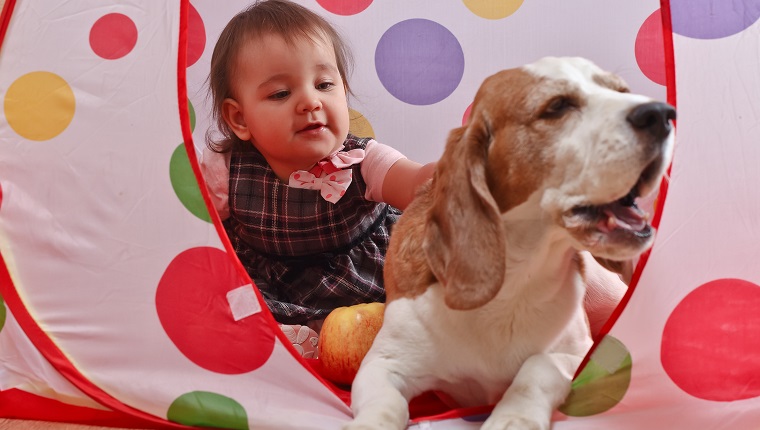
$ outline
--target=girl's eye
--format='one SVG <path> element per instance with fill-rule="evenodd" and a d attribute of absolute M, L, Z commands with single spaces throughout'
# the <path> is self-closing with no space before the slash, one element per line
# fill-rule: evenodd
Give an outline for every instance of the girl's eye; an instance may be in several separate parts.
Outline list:
<path fill-rule="evenodd" d="M 317 84 L 316 88 L 322 90 L 328 90 L 334 87 L 335 85 L 334 83 L 330 82 L 323 82 L 318 84 Z"/>
<path fill-rule="evenodd" d="M 268 96 L 269 99 L 274 100 L 280 100 L 286 98 L 290 93 L 287 91 L 278 91 Z"/>

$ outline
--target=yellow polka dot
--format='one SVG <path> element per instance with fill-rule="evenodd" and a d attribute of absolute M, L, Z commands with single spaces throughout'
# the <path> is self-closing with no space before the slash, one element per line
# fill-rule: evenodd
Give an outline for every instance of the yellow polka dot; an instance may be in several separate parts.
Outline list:
<path fill-rule="evenodd" d="M 38 71 L 26 74 L 14 81 L 9 87 L 4 100 L 4 108 L 7 121 L 14 131 L 24 138 L 36 141 L 48 140 L 58 135 L 65 130 L 73 118 L 75 110 L 75 99 L 72 89 L 64 79 L 57 75 L 50 72 Z"/>
<path fill-rule="evenodd" d="M 464 4 L 475 14 L 483 18 L 490 19 L 502 19 L 512 14 L 520 8 L 524 0 L 463 0 Z"/>
<path fill-rule="evenodd" d="M 367 119 L 359 112 L 349 108 L 349 116 L 350 120 L 349 131 L 352 134 L 358 137 L 367 137 L 374 138 L 375 136 L 374 131 L 371 125 Z"/>

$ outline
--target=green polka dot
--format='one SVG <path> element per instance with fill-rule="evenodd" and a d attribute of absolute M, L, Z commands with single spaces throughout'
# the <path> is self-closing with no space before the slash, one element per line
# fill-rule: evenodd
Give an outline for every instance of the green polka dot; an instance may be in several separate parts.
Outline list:
<path fill-rule="evenodd" d="M 175 400 L 170 406 L 167 413 L 167 419 L 182 425 L 247 430 L 248 428 L 248 418 L 245 410 L 237 401 L 221 395 L 209 392 L 196 391 L 184 394 Z"/>
<path fill-rule="evenodd" d="M 0 296 L 0 331 L 3 328 L 6 320 L 6 309 L 4 301 L 1 295 Z"/>
<path fill-rule="evenodd" d="M 195 216 L 210 223 L 211 219 L 202 196 L 199 186 L 191 166 L 184 144 L 180 144 L 175 150 L 171 158 L 170 165 L 170 178 L 172 186 L 178 198 L 185 207 Z"/>
<path fill-rule="evenodd" d="M 195 109 L 189 99 L 188 102 L 188 108 L 190 120 L 191 131 L 194 132 L 196 124 L 196 116 Z"/>
<path fill-rule="evenodd" d="M 573 382 L 571 392 L 565 402 L 559 409 L 563 413 L 570 416 L 581 417 L 599 414 L 610 409 L 619 403 L 625 395 L 629 387 L 631 378 L 632 358 L 626 347 L 617 339 L 608 335 L 602 340 L 586 365 Z"/>

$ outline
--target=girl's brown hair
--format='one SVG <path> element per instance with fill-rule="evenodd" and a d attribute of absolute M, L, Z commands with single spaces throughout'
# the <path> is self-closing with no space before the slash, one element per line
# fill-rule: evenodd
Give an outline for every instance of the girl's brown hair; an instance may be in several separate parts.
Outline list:
<path fill-rule="evenodd" d="M 289 44 L 300 38 L 321 39 L 331 42 L 335 52 L 336 62 L 347 94 L 351 94 L 347 77 L 353 62 L 350 51 L 336 30 L 326 20 L 310 10 L 288 0 L 260 0 L 239 13 L 231 19 L 221 33 L 213 51 L 208 79 L 209 90 L 212 100 L 212 118 L 221 136 L 214 136 L 211 128 L 206 134 L 207 147 L 216 152 L 228 152 L 235 146 L 242 143 L 225 122 L 221 110 L 224 99 L 233 97 L 231 82 L 235 79 L 234 72 L 238 54 L 244 44 L 266 35 L 280 36 Z"/>

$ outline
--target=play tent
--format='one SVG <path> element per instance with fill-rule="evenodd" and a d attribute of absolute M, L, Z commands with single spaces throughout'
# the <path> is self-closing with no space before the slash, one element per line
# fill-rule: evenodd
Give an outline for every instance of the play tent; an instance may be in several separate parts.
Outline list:
<path fill-rule="evenodd" d="M 5 0 L 0 29 L 0 417 L 36 419 L 140 427 L 179 428 L 183 425 L 267 429 L 334 429 L 350 419 L 347 391 L 320 378 L 317 364 L 296 357 L 258 299 L 259 295 L 237 260 L 199 182 L 197 157 L 209 125 L 204 81 L 212 47 L 222 27 L 247 1 Z M 679 117 L 674 162 L 656 203 L 659 232 L 653 250 L 639 261 L 631 290 L 579 374 L 568 402 L 555 415 L 554 429 L 751 429 L 760 427 L 760 168 L 760 0 L 427 0 L 302 0 L 342 30 L 355 52 L 351 127 L 357 134 L 372 135 L 423 163 L 439 158 L 448 131 L 462 123 L 477 86 L 489 74 L 549 55 L 581 55 L 624 77 L 635 91 L 676 104 Z M 447 410 L 430 399 L 417 399 L 411 428 L 476 429 L 489 409 Z M 248 308 L 247 316 L 235 322 L 230 306 Z"/>

